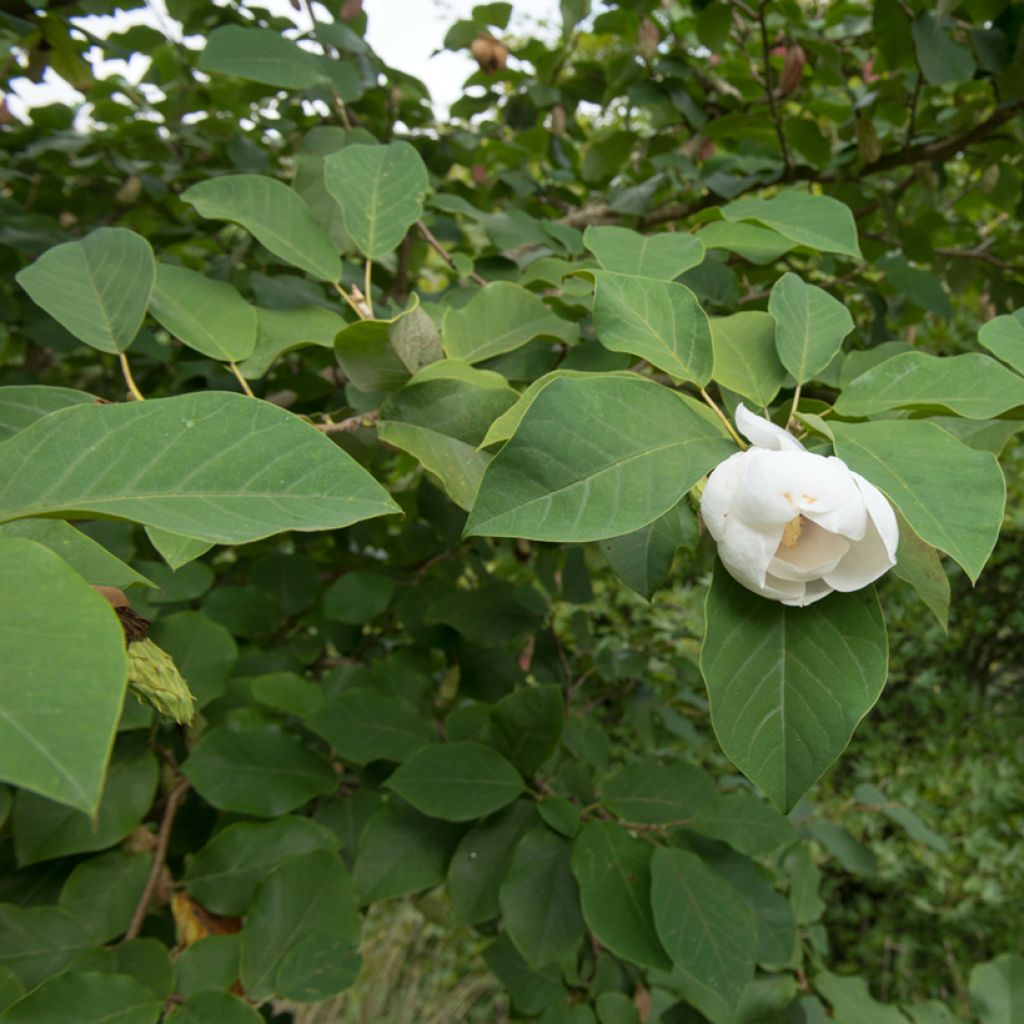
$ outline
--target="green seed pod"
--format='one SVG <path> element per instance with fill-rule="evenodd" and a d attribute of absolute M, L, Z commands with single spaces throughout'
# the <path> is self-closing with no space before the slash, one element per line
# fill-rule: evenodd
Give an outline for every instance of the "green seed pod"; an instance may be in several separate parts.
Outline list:
<path fill-rule="evenodd" d="M 183 724 L 188 724 L 194 716 L 195 700 L 185 681 L 171 657 L 148 638 L 129 643 L 127 650 L 128 668 L 128 689 L 143 703 L 149 703 L 161 714 Z"/>

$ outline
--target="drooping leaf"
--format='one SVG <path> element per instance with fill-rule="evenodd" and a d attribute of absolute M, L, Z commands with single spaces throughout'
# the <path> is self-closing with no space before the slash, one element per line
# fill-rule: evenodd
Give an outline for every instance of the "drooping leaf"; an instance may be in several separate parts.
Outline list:
<path fill-rule="evenodd" d="M 972 450 L 937 425 L 924 421 L 887 420 L 883 422 L 851 423 L 832 422 L 837 455 L 886 494 L 921 539 L 953 557 L 973 581 L 977 579 L 994 546 L 1003 517 L 1005 482 L 999 464 L 990 452 Z"/>
<path fill-rule="evenodd" d="M 104 774 L 123 700 L 127 670 L 122 627 L 109 603 L 52 550 L 23 537 L 0 536 L 0 665 L 0 705 L 5 710 L 0 725 L 0 778 L 86 813 L 96 811 L 102 792 Z"/>
<path fill-rule="evenodd" d="M 921 540 L 902 516 L 898 512 L 899 542 L 897 553 L 897 563 L 893 570 L 894 575 L 911 584 L 918 595 L 935 616 L 944 632 L 948 632 L 948 623 L 950 604 L 950 583 L 935 548 Z"/>
<path fill-rule="evenodd" d="M 413 372 L 402 359 L 395 342 L 402 325 L 418 311 L 416 304 L 389 320 L 360 320 L 344 326 L 334 338 L 335 356 L 345 375 L 362 391 L 394 391 L 401 387 L 410 377 Z"/>
<path fill-rule="evenodd" d="M 589 226 L 584 233 L 583 243 L 594 255 L 604 270 L 625 274 L 671 281 L 687 270 L 699 264 L 704 258 L 704 244 L 701 236 L 682 232 L 672 232 L 645 236 L 628 228 L 613 226 Z"/>
<path fill-rule="evenodd" d="M 515 436 L 488 465 L 467 525 L 467 534 L 581 542 L 618 536 L 643 527 L 672 508 L 702 475 L 735 450 L 720 431 L 673 393 L 652 381 L 595 375 L 588 378 L 558 378 L 541 390 L 522 418 Z"/>
<path fill-rule="evenodd" d="M 346 326 L 346 321 L 338 314 L 319 306 L 305 306 L 291 309 L 267 309 L 254 307 L 257 321 L 257 331 L 255 345 L 251 353 L 238 367 L 246 379 L 256 379 L 264 375 L 278 358 L 295 349 L 308 346 L 333 349 L 336 334 Z"/>
<path fill-rule="evenodd" d="M 225 282 L 214 280 L 186 268 L 158 262 L 155 283 L 149 305 L 150 312 L 170 334 L 197 351 L 211 358 L 228 362 L 245 359 L 252 353 L 256 343 L 257 331 L 256 312 L 233 287 Z"/>
<path fill-rule="evenodd" d="M 714 353 L 714 379 L 723 386 L 749 399 L 759 406 L 766 407 L 772 403 L 786 380 L 786 369 L 780 360 L 775 341 L 776 325 L 771 314 L 755 311 L 737 313 L 729 316 L 712 319 L 710 323 Z"/>
<path fill-rule="evenodd" d="M 121 517 L 219 543 L 240 543 L 289 529 L 330 529 L 398 510 L 384 490 L 338 446 L 293 415 L 268 403 L 231 393 L 203 392 L 133 403 L 74 407 L 46 417 L 0 444 L 0 521 L 59 512 Z"/>
<path fill-rule="evenodd" d="M 149 242 L 128 228 L 97 228 L 79 241 L 63 243 L 48 250 L 34 263 L 17 274 L 15 279 L 34 301 L 75 336 L 100 351 L 111 353 L 123 352 L 129 347 L 141 326 L 154 282 L 155 260 Z"/>
<path fill-rule="evenodd" d="M 459 822 L 481 817 L 511 803 L 523 790 L 523 781 L 519 774 L 508 761 L 491 748 L 478 743 L 462 741 L 452 743 L 427 745 L 414 752 L 388 779 L 387 786 L 422 813 L 449 821 Z"/>
<path fill-rule="evenodd" d="M 776 323 L 776 346 L 781 362 L 800 384 L 808 381 L 825 369 L 839 350 L 843 340 L 854 328 L 854 322 L 846 306 L 819 287 L 806 283 L 794 273 L 787 273 L 774 284 L 768 303 L 769 312 Z"/>
<path fill-rule="evenodd" d="M 260 175 L 242 174 L 210 178 L 193 185 L 182 194 L 181 198 L 195 207 L 200 216 L 212 219 L 233 221 L 243 226 L 274 255 L 324 281 L 337 282 L 341 276 L 341 262 L 325 232 L 300 196 L 281 181 Z"/>
<path fill-rule="evenodd" d="M 1013 408 L 1024 405 L 1024 378 L 979 352 L 949 356 L 937 356 L 914 351 L 897 355 L 868 370 L 848 384 L 835 404 L 835 411 L 842 416 L 856 417 L 869 416 L 891 409 L 921 406 L 943 406 L 964 417 L 980 420 L 993 418 Z"/>
<path fill-rule="evenodd" d="M 157 527 L 150 526 L 145 528 L 149 539 L 171 570 L 176 571 L 206 553 L 213 546 L 210 542 L 174 533 Z"/>
<path fill-rule="evenodd" d="M 400 243 L 408 230 L 422 215 L 424 197 L 430 186 L 426 168 L 417 150 L 406 141 L 398 141 L 383 145 L 349 145 L 324 157 L 324 178 L 327 189 L 341 207 L 346 230 L 361 253 L 369 259 L 376 260 L 391 253 Z"/>
<path fill-rule="evenodd" d="M 803 608 L 791 608 L 751 593 L 717 566 L 706 606 L 707 629 L 700 662 L 710 698 L 712 723 L 724 753 L 782 810 L 787 812 L 844 750 L 855 728 L 878 699 L 887 677 L 888 651 L 885 624 L 872 588 L 849 594 L 834 594 L 822 602 Z"/>
<path fill-rule="evenodd" d="M 707 316 L 693 292 L 684 285 L 675 282 L 606 271 L 595 271 L 594 327 L 599 341 L 608 349 L 631 353 L 675 377 L 703 386 L 711 379 L 713 359 L 711 331 Z"/>
<path fill-rule="evenodd" d="M 96 404 L 97 398 L 85 392 L 69 388 L 31 385 L 0 386 L 0 441 L 4 440 L 49 413 L 71 406 L 85 404 Z"/>
<path fill-rule="evenodd" d="M 842 202 L 827 196 L 787 190 L 771 198 L 745 198 L 734 201 L 720 210 L 727 221 L 756 220 L 796 243 L 823 252 L 832 252 L 860 259 L 861 255 L 852 211 Z"/>

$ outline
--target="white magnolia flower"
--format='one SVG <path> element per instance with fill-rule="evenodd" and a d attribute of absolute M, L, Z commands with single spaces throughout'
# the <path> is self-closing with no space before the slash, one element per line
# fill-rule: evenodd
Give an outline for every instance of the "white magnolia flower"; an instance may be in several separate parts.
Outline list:
<path fill-rule="evenodd" d="M 709 476 L 701 501 L 702 517 L 717 545 L 722 564 L 737 581 L 750 590 L 790 606 L 807 606 L 834 591 L 851 592 L 868 585 L 895 565 L 899 530 L 893 510 L 883 493 L 837 458 L 810 453 L 788 432 L 741 406 L 736 411 L 736 424 L 753 446 L 721 462 Z"/>

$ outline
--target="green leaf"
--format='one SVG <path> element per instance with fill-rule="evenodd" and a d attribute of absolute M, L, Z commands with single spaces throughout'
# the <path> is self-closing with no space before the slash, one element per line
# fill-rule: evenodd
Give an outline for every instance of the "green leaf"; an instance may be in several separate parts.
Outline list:
<path fill-rule="evenodd" d="M 265 823 L 239 823 L 228 825 L 187 860 L 184 879 L 186 890 L 203 906 L 217 914 L 242 915 L 247 911 L 259 882 L 286 860 L 316 850 L 335 851 L 339 840 L 330 830 L 309 819 L 285 816 Z"/>
<path fill-rule="evenodd" d="M 246 813 L 263 817 L 275 817 L 296 809 L 315 796 L 332 792 L 336 786 L 336 778 L 328 762 L 307 748 L 301 740 L 273 725 L 232 729 L 226 726 L 217 726 L 204 733 L 183 765 L 182 770 L 202 797 L 218 809 Z"/>
<path fill-rule="evenodd" d="M 706 249 L 720 249 L 737 254 L 749 262 L 759 265 L 771 264 L 795 247 L 794 242 L 774 231 L 748 223 L 724 221 L 711 221 L 703 227 L 697 237 L 702 241 Z"/>
<path fill-rule="evenodd" d="M 472 926 L 500 915 L 499 890 L 519 840 L 535 822 L 533 808 L 528 801 L 517 801 L 478 824 L 464 835 L 455 851 L 448 866 L 447 887 L 457 919 Z"/>
<path fill-rule="evenodd" d="M 294 857 L 281 864 L 261 882 L 246 916 L 241 940 L 240 981 L 249 999 L 261 1001 L 276 993 L 276 978 L 290 951 L 297 949 L 304 938 L 322 931 L 321 945 L 327 937 L 351 948 L 358 941 L 359 929 L 355 890 L 347 870 L 338 855 L 322 850 L 314 850 Z M 297 987 L 307 980 L 294 962 L 288 973 L 288 988 Z M 307 955 L 306 962 L 310 969 L 313 965 L 312 958 Z"/>
<path fill-rule="evenodd" d="M 704 257 L 704 244 L 701 237 L 684 232 L 669 232 L 648 236 L 644 236 L 628 228 L 612 226 L 588 226 L 584 233 L 583 244 L 594 254 L 603 270 L 671 281 L 686 271 L 701 263 Z"/>
<path fill-rule="evenodd" d="M 526 775 L 531 775 L 556 751 L 562 733 L 564 710 L 561 686 L 546 684 L 519 689 L 501 699 L 491 709 L 488 727 L 488 737 L 493 746 Z"/>
<path fill-rule="evenodd" d="M 417 312 L 418 298 L 411 307 L 389 320 L 360 320 L 344 326 L 337 334 L 334 341 L 335 356 L 346 376 L 361 391 L 395 391 L 407 382 L 412 372 L 400 356 L 396 340 L 403 323 Z"/>
<path fill-rule="evenodd" d="M 162 1009 L 160 1001 L 136 980 L 123 974 L 90 973 L 70 973 L 52 978 L 8 1009 L 0 1018 L 4 1024 L 39 1024 L 43 1021 L 53 1024 L 157 1024 Z"/>
<path fill-rule="evenodd" d="M 696 820 L 696 828 L 703 835 L 724 841 L 740 853 L 755 857 L 766 856 L 798 840 L 798 835 L 790 821 L 769 804 L 750 793 L 739 790 L 718 797 L 712 806 L 700 812 Z"/>
<path fill-rule="evenodd" d="M 624 767 L 602 784 L 602 799 L 611 812 L 628 822 L 650 824 L 679 824 L 691 822 L 714 804 L 717 794 L 712 779 L 702 770 L 681 762 L 662 764 L 652 758 L 644 758 Z"/>
<path fill-rule="evenodd" d="M 170 996 L 174 988 L 174 970 L 167 947 L 158 939 L 146 937 L 124 941 L 115 946 L 98 949 L 86 953 L 76 959 L 71 968 L 75 974 L 99 972 L 105 975 L 127 975 L 143 986 L 161 1003 Z"/>
<path fill-rule="evenodd" d="M 253 307 L 257 321 L 257 332 L 255 346 L 250 355 L 239 365 L 239 369 L 247 379 L 256 379 L 263 376 L 277 359 L 290 351 L 307 346 L 333 349 L 336 335 L 347 323 L 341 316 L 320 306 L 306 306 L 298 308 L 280 310 Z"/>
<path fill-rule="evenodd" d="M 823 252 L 832 252 L 860 259 L 861 255 L 858 242 L 856 225 L 851 211 L 845 204 L 828 196 L 792 191 L 784 191 L 771 198 L 745 198 L 732 202 L 721 209 L 722 216 L 729 221 L 756 220 L 796 243 Z"/>
<path fill-rule="evenodd" d="M 505 879 L 500 886 L 500 902 L 505 928 L 529 967 L 538 968 L 572 955 L 587 929 L 581 912 L 578 887 L 571 871 L 572 843 L 542 826 L 537 826 L 522 837 L 515 849 Z"/>
<path fill-rule="evenodd" d="M 384 613 L 390 605 L 397 586 L 393 578 L 382 573 L 357 570 L 343 574 L 325 592 L 322 599 L 324 616 L 330 620 L 352 625 L 366 624 Z"/>
<path fill-rule="evenodd" d="M 564 998 L 565 993 L 560 970 L 553 965 L 541 970 L 531 970 L 519 954 L 508 935 L 503 933 L 483 951 L 483 960 L 508 992 L 514 1007 L 520 1012 L 533 1017 Z"/>
<path fill-rule="evenodd" d="M 26 908 L 0 903 L 0 967 L 11 971 L 27 989 L 33 989 L 49 977 L 59 973 L 84 950 L 93 945 L 91 935 L 79 920 L 67 910 L 54 906 L 34 906 Z"/>
<path fill-rule="evenodd" d="M 127 837 L 141 822 L 151 807 L 156 791 L 158 768 L 155 755 L 143 748 L 127 756 L 115 756 L 112 760 L 98 808 L 94 816 L 27 791 L 18 792 L 12 817 L 18 864 L 23 866 L 67 855 L 103 849 Z"/>
<path fill-rule="evenodd" d="M 943 406 L 964 417 L 979 420 L 993 418 L 1024 403 L 1024 379 L 989 357 L 978 353 L 938 356 L 916 351 L 897 355 L 868 370 L 848 384 L 834 406 L 839 415 L 850 417 L 870 416 L 889 409 L 922 406 Z"/>
<path fill-rule="evenodd" d="M 932 611 L 944 632 L 948 632 L 948 621 L 950 605 L 950 583 L 936 549 L 920 539 L 901 514 L 896 512 L 899 531 L 899 542 L 897 552 L 897 563 L 893 570 L 894 575 L 911 585 L 928 608 Z"/>
<path fill-rule="evenodd" d="M 969 988 L 972 1005 L 982 1024 L 1011 1024 L 1019 1020 L 1024 1009 L 1024 959 L 1019 955 L 1007 953 L 999 956 L 989 962 L 977 965 L 971 970 Z"/>
<path fill-rule="evenodd" d="M 180 1005 L 175 1006 L 167 1018 L 168 1024 L 209 1024 L 214 1020 L 219 1024 L 262 1024 L 264 1019 L 245 1001 L 227 992 L 205 991 L 193 995 Z"/>
<path fill-rule="evenodd" d="M 151 629 L 151 636 L 158 645 L 170 655 L 195 696 L 197 710 L 224 693 L 227 678 L 237 661 L 238 651 L 232 636 L 223 626 L 214 622 L 201 612 L 181 611 L 157 620 Z"/>
<path fill-rule="evenodd" d="M 883 258 L 876 263 L 877 269 L 881 271 L 887 284 L 909 301 L 945 320 L 953 319 L 953 309 L 948 295 L 939 278 L 932 273 L 910 265 L 901 252 Z"/>
<path fill-rule="evenodd" d="M 324 157 L 324 178 L 327 189 L 341 207 L 346 231 L 361 253 L 369 259 L 376 260 L 393 252 L 423 212 L 423 200 L 429 188 L 427 170 L 417 150 L 406 141 L 398 141 L 383 145 L 350 145 Z"/>
<path fill-rule="evenodd" d="M 212 279 L 183 267 L 158 262 L 156 280 L 149 305 L 150 313 L 172 335 L 193 349 L 211 358 L 227 362 L 244 360 L 254 351 L 257 335 L 257 313 L 230 284 Z"/>
<path fill-rule="evenodd" d="M 822 289 L 804 282 L 796 274 L 787 273 L 774 284 L 768 302 L 769 312 L 776 323 L 776 347 L 783 366 L 801 383 L 812 379 L 828 366 L 839 350 L 843 340 L 854 328 L 854 322 L 846 306 Z"/>
<path fill-rule="evenodd" d="M 517 349 L 536 338 L 550 338 L 570 344 L 575 341 L 578 331 L 576 325 L 557 316 L 540 298 L 521 286 L 510 282 L 498 281 L 485 285 L 461 308 L 447 308 L 442 327 L 444 350 L 450 358 L 476 363 Z"/>
<path fill-rule="evenodd" d="M 69 388 L 27 385 L 0 387 L 0 442 L 50 413 L 73 405 L 94 404 L 98 401 L 93 395 Z"/>
<path fill-rule="evenodd" d="M 776 326 L 774 318 L 769 314 L 755 310 L 710 320 L 714 354 L 714 379 L 723 386 L 749 399 L 760 407 L 771 405 L 788 376 L 776 348 Z"/>
<path fill-rule="evenodd" d="M 209 542 L 177 534 L 155 527 L 145 527 L 147 537 L 170 568 L 174 572 L 209 551 L 213 545 Z"/>
<path fill-rule="evenodd" d="M 523 780 L 512 765 L 493 749 L 475 742 L 456 742 L 439 745 L 424 746 L 410 756 L 389 778 L 386 785 L 422 813 L 454 822 L 466 821 L 484 816 L 512 802 L 523 791 Z"/>
<path fill-rule="evenodd" d="M 353 876 L 361 905 L 378 902 L 430 888 L 443 882 L 449 859 L 460 834 L 459 830 L 446 822 L 425 817 L 407 808 L 384 808 L 369 819 L 360 837 Z"/>
<path fill-rule="evenodd" d="M 324 281 L 337 282 L 341 276 L 341 262 L 325 232 L 301 197 L 292 189 L 278 180 L 260 175 L 244 174 L 222 176 L 203 180 L 182 193 L 181 198 L 195 207 L 198 213 L 205 218 L 236 222 L 245 228 L 274 255 Z"/>
<path fill-rule="evenodd" d="M 274 988 L 283 998 L 297 1003 L 319 1003 L 332 998 L 352 985 L 359 974 L 363 960 L 344 935 L 321 927 L 303 931 L 301 936 L 281 960 L 275 977 Z"/>
<path fill-rule="evenodd" d="M 61 889 L 59 905 L 75 915 L 88 930 L 97 944 L 107 943 L 121 935 L 127 930 L 137 905 L 143 894 L 151 866 L 151 858 L 142 853 L 112 850 L 82 862 L 73 869 Z"/>
<path fill-rule="evenodd" d="M 682 972 L 690 983 L 709 989 L 734 1008 L 754 974 L 758 948 L 755 918 L 751 910 L 730 885 L 691 852 L 663 847 L 655 850 L 651 862 L 651 901 L 658 936 L 678 971 Z"/>
<path fill-rule="evenodd" d="M 873 806 L 872 810 L 877 811 L 905 830 L 908 836 L 916 842 L 926 845 L 945 857 L 950 853 L 951 847 L 947 838 L 931 829 L 923 820 L 908 807 L 887 796 L 875 785 L 863 782 L 854 789 L 854 799 L 859 803 Z"/>
<path fill-rule="evenodd" d="M 611 822 L 593 821 L 584 826 L 575 840 L 572 859 L 572 870 L 579 884 L 584 918 L 596 938 L 612 952 L 634 963 L 664 971 L 670 969 L 670 962 L 658 939 L 650 903 L 650 861 L 653 848 L 630 834 L 623 828 Z"/>
<path fill-rule="evenodd" d="M 1005 497 L 1005 481 L 997 460 L 990 452 L 972 450 L 937 425 L 924 421 L 891 421 L 850 424 L 832 421 L 837 456 L 883 491 L 923 541 L 952 556 L 975 582 L 993 548 L 1002 522 Z"/>
<path fill-rule="evenodd" d="M 980 344 L 1018 372 L 1024 374 L 1024 322 L 1018 314 L 998 316 L 987 322 L 979 329 L 978 338 Z"/>
<path fill-rule="evenodd" d="M 938 11 L 924 11 L 916 16 L 910 24 L 918 62 L 925 79 L 931 85 L 944 85 L 954 83 L 969 82 L 974 76 L 976 65 L 969 47 L 954 42 L 942 26 L 944 19 Z"/>
<path fill-rule="evenodd" d="M 602 541 L 600 546 L 614 572 L 627 586 L 648 599 L 665 580 L 672 567 L 676 552 L 681 548 L 694 549 L 699 538 L 696 517 L 685 498 L 653 522 L 631 533 Z"/>
<path fill-rule="evenodd" d="M 467 525 L 468 535 L 512 536 L 555 541 L 584 541 L 605 539 L 640 529 L 672 508 L 703 475 L 735 450 L 719 430 L 674 393 L 651 381 L 592 374 L 589 378 L 562 378 L 554 380 L 538 394 L 522 419 L 515 435 L 488 466 Z"/>
<path fill-rule="evenodd" d="M 175 961 L 176 991 L 185 998 L 210 990 L 228 990 L 238 978 L 241 937 L 236 933 L 224 935 L 212 934 L 199 939 L 184 949 Z"/>
<path fill-rule="evenodd" d="M 45 519 L 23 519 L 0 525 L 0 536 L 19 537 L 43 545 L 56 553 L 87 582 L 93 585 L 126 588 L 133 585 L 156 586 L 151 580 L 120 560 L 101 545 L 63 520 Z"/>
<path fill-rule="evenodd" d="M 104 773 L 122 706 L 127 671 L 122 627 L 110 604 L 53 551 L 25 538 L 4 536 L 0 538 L 0 662 L 5 668 L 0 680 L 0 705 L 5 710 L 0 725 L 0 778 L 88 813 L 95 812 L 101 797 Z"/>
<path fill-rule="evenodd" d="M 325 707 L 307 721 L 309 728 L 327 740 L 341 759 L 359 764 L 380 760 L 402 763 L 419 749 L 436 741 L 437 737 L 429 720 L 423 716 L 407 701 L 368 689 L 352 688 L 330 698 Z"/>
<path fill-rule="evenodd" d="M 907 1024 L 907 1019 L 897 1007 L 880 1004 L 869 993 L 866 981 L 860 977 L 842 977 L 823 971 L 814 977 L 814 987 L 832 1006 L 832 1019 L 838 1024 L 860 1024 L 869 1020 L 873 1024 Z"/>
<path fill-rule="evenodd" d="M 135 232 L 122 228 L 99 228 L 78 241 L 63 243 L 48 250 L 34 263 L 17 274 L 15 279 L 34 301 L 75 336 L 98 350 L 109 353 L 123 352 L 130 346 L 141 326 L 154 282 L 155 262 L 149 243 Z"/>
<path fill-rule="evenodd" d="M 25 994 L 25 987 L 11 971 L 5 967 L 0 967 L 0 1014 Z"/>
<path fill-rule="evenodd" d="M 713 359 L 711 332 L 708 318 L 693 292 L 683 284 L 607 271 L 595 271 L 594 325 L 598 340 L 608 349 L 633 354 L 679 379 L 705 385 L 711 379 Z"/>
<path fill-rule="evenodd" d="M 187 536 L 231 544 L 254 540 L 288 529 L 309 530 L 332 529 L 399 510 L 383 489 L 334 442 L 290 413 L 271 404 L 232 393 L 204 392 L 124 404 L 77 406 L 46 417 L 0 444 L 0 521 L 59 512 L 127 518 Z"/>
<path fill-rule="evenodd" d="M 223 73 L 274 87 L 289 89 L 309 89 L 320 83 L 324 77 L 317 55 L 303 49 L 277 32 L 269 29 L 222 24 L 210 33 L 198 63 L 199 70 L 209 73 Z"/>
<path fill-rule="evenodd" d="M 715 571 L 706 606 L 707 629 L 700 664 L 708 689 L 713 727 L 724 752 L 782 811 L 788 811 L 845 749 L 857 724 L 875 704 L 887 679 L 888 651 L 885 624 L 873 589 L 833 595 L 821 603 L 798 609 L 767 600 L 737 584 L 719 565 Z"/>

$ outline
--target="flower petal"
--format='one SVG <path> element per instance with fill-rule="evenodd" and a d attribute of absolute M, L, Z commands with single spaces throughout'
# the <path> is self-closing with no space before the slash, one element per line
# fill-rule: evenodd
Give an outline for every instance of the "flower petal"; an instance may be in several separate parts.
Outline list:
<path fill-rule="evenodd" d="M 831 572 L 823 575 L 823 579 L 836 590 L 842 592 L 852 592 L 860 589 L 876 580 L 895 564 L 895 558 L 891 556 L 873 518 L 869 523 L 865 536 L 862 540 L 853 544 L 848 552 Z"/>
<path fill-rule="evenodd" d="M 790 606 L 799 607 L 805 607 L 827 596 L 833 592 L 833 588 L 822 580 L 816 580 L 808 583 L 804 593 L 800 599 L 796 600 L 783 599 L 782 603 Z"/>
<path fill-rule="evenodd" d="M 728 565 L 732 574 L 749 588 L 759 591 L 763 588 L 767 569 L 782 538 L 784 524 L 771 525 L 759 523 L 749 524 L 735 514 L 731 514 L 726 521 L 726 531 L 718 543 L 719 555 Z"/>
<path fill-rule="evenodd" d="M 716 466 L 708 478 L 701 500 L 701 515 L 710 534 L 717 542 L 724 536 L 729 511 L 745 471 L 746 452 L 737 452 Z"/>
<path fill-rule="evenodd" d="M 769 573 L 782 579 L 804 582 L 823 577 L 836 568 L 850 548 L 850 543 L 846 538 L 827 531 L 813 522 L 806 522 L 796 543 L 791 547 L 780 546 L 768 567 Z"/>
<path fill-rule="evenodd" d="M 851 475 L 862 494 L 868 514 L 873 522 L 892 561 L 891 565 L 895 565 L 899 538 L 899 530 L 895 514 L 891 505 L 882 492 L 867 480 L 851 470 Z"/>
<path fill-rule="evenodd" d="M 776 451 L 805 451 L 804 446 L 787 431 L 765 418 L 750 412 L 741 402 L 736 408 L 735 421 L 738 428 L 755 446 Z"/>

